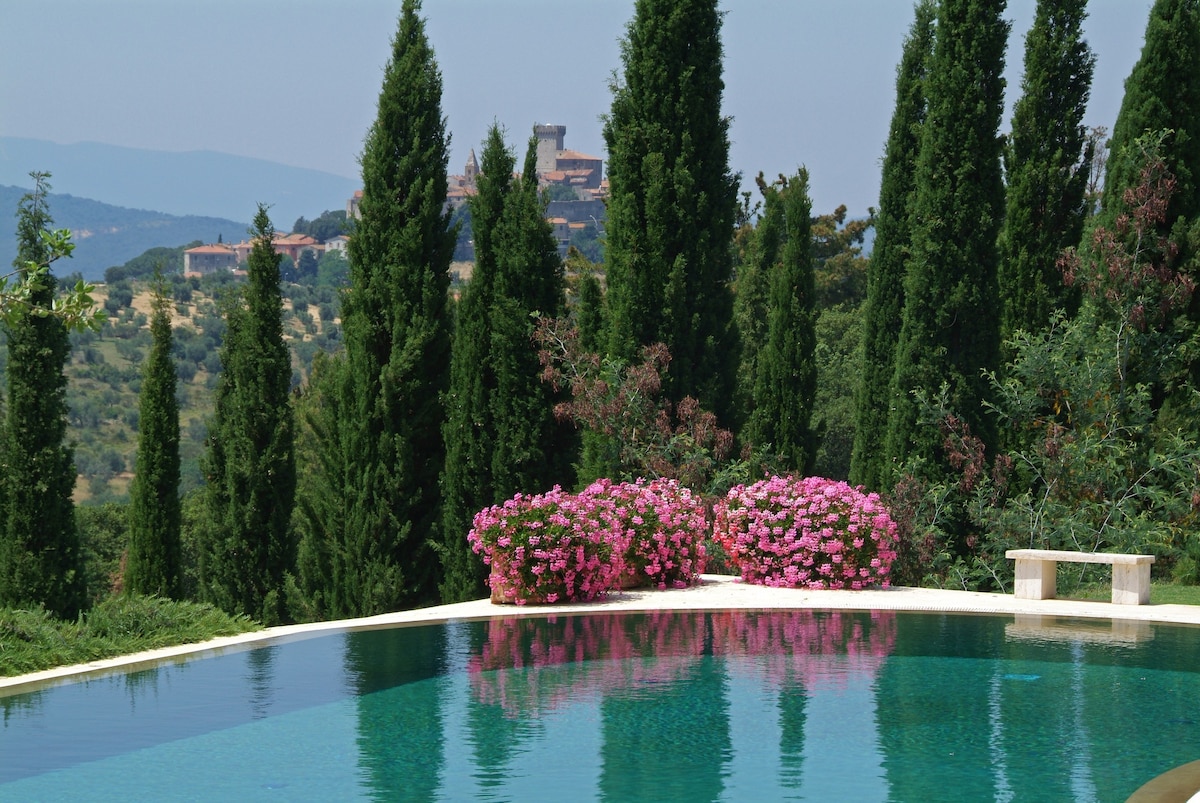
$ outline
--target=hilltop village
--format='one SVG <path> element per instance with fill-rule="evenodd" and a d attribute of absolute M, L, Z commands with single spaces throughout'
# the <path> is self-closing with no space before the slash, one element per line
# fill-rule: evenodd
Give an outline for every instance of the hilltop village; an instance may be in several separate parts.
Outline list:
<path fill-rule="evenodd" d="M 597 230 L 605 216 L 605 199 L 608 187 L 601 158 L 565 148 L 566 126 L 539 123 L 533 128 L 537 139 L 537 173 L 539 185 L 547 199 L 546 217 L 552 225 L 561 256 L 565 256 L 573 238 L 589 229 Z M 241 273 L 239 266 L 244 264 L 252 247 L 252 242 L 244 240 L 236 244 L 209 243 L 184 250 L 184 276 L 201 277 L 220 271 Z M 340 235 L 321 241 L 307 234 L 297 233 L 277 233 L 272 241 L 275 251 L 298 263 L 306 250 L 318 258 L 327 251 L 345 251 L 348 237 Z M 447 176 L 447 207 L 450 212 L 457 210 L 476 194 L 479 165 L 473 148 L 461 173 Z M 346 203 L 347 217 L 358 218 L 362 192 L 358 191 Z M 468 262 L 474 259 L 468 248 Z"/>

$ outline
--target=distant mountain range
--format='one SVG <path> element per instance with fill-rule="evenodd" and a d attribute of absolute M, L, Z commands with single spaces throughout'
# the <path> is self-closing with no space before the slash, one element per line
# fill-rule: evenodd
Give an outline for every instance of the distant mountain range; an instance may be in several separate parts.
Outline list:
<path fill-rule="evenodd" d="M 84 198 L 51 193 L 48 201 L 54 228 L 66 228 L 72 230 L 75 249 L 72 257 L 53 265 L 54 274 L 61 277 L 77 271 L 90 281 L 100 281 L 106 268 L 122 265 L 153 247 L 175 247 L 196 241 L 215 242 L 219 239 L 234 243 L 245 238 L 249 224 L 221 218 L 194 216 L 180 217 L 157 212 L 115 206 Z M 6 272 L 16 256 L 15 213 L 21 198 L 29 191 L 26 187 L 0 186 L 0 221 L 7 220 L 10 233 L 0 239 L 0 272 Z"/>
<path fill-rule="evenodd" d="M 60 275 L 76 271 L 91 279 L 100 278 L 107 267 L 119 265 L 155 246 L 179 246 L 197 239 L 212 243 L 221 234 L 225 241 L 239 241 L 245 234 L 250 220 L 259 202 L 269 204 L 272 221 L 280 231 L 289 231 L 298 217 L 315 218 L 325 211 L 341 209 L 359 185 L 357 181 L 329 173 L 208 151 L 170 152 L 135 149 L 92 143 L 65 145 L 23 138 L 0 137 L 0 269 L 10 264 L 15 255 L 15 215 L 18 199 L 31 186 L 30 171 L 50 171 L 50 209 L 56 227 L 73 229 L 77 245 L 74 259 L 54 272 Z"/>

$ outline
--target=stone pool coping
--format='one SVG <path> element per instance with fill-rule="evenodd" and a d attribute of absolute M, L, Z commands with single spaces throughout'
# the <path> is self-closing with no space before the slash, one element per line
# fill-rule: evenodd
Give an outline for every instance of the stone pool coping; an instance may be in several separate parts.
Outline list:
<path fill-rule="evenodd" d="M 921 612 L 1006 614 L 1078 619 L 1100 619 L 1200 626 L 1200 606 L 1173 604 L 1121 605 L 1096 601 L 1019 599 L 1007 594 L 901 587 L 883 590 L 833 591 L 770 588 L 744 583 L 732 576 L 703 575 L 701 585 L 675 590 L 631 590 L 615 592 L 602 600 L 588 603 L 529 606 L 494 605 L 486 599 L 352 619 L 268 628 L 259 631 L 160 649 L 17 676 L 0 678 L 0 696 L 22 693 L 107 674 L 148 668 L 156 664 L 241 650 L 266 643 L 312 637 L 332 632 L 517 616 L 673 610 L 769 609 L 882 610 Z"/>

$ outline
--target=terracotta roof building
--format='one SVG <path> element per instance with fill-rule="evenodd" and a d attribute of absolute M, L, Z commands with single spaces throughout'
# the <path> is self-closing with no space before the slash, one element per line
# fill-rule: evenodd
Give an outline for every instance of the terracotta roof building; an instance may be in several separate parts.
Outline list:
<path fill-rule="evenodd" d="M 231 246 L 224 244 L 218 243 L 199 246 L 184 251 L 184 276 L 204 276 L 221 270 L 232 271 L 236 268 L 239 260 L 235 249 Z"/>

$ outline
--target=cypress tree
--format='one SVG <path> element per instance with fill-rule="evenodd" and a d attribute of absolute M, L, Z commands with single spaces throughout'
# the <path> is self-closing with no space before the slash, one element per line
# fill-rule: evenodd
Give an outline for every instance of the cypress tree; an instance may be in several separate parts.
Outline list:
<path fill-rule="evenodd" d="M 737 206 L 737 180 L 728 167 L 728 118 L 721 116 L 722 72 L 721 17 L 716 0 L 638 0 L 622 46 L 623 77 L 613 82 L 613 103 L 604 125 L 610 187 L 606 233 L 608 351 L 611 357 L 633 361 L 642 346 L 662 341 L 674 357 L 664 385 L 668 397 L 676 401 L 689 394 L 724 419 L 729 419 L 736 359 L 730 287 L 732 257 L 730 245 Z"/>
<path fill-rule="evenodd" d="M 575 312 L 575 324 L 579 334 L 579 345 L 583 350 L 598 354 L 602 349 L 603 315 L 604 300 L 603 291 L 599 279 L 590 268 L 579 276 L 578 295 Z"/>
<path fill-rule="evenodd" d="M 493 124 L 483 145 L 476 195 L 468 199 L 472 219 L 476 260 L 470 281 L 462 294 L 452 346 L 450 387 L 446 399 L 446 421 L 444 430 L 446 457 L 441 489 L 444 497 L 441 600 L 458 601 L 483 596 L 485 571 L 482 562 L 470 549 L 466 539 L 475 512 L 497 502 L 492 479 L 492 461 L 496 434 L 491 415 L 491 400 L 496 391 L 496 367 L 490 358 L 492 343 L 492 316 L 498 257 L 498 230 L 512 184 L 515 158 L 505 144 L 499 127 Z"/>
<path fill-rule="evenodd" d="M 445 205 L 449 138 L 441 108 L 442 80 L 415 0 L 405 0 L 379 97 L 377 118 L 366 138 L 361 158 L 363 186 L 359 220 L 349 246 L 351 288 L 344 301 L 343 318 L 348 369 L 339 445 L 344 461 L 340 531 L 337 548 L 331 553 L 336 581 L 331 602 L 337 615 L 368 615 L 432 600 L 436 596 L 439 564 L 434 550 L 441 514 L 439 479 L 444 463 L 442 395 L 448 387 L 450 357 L 449 266 L 456 240 Z"/>
<path fill-rule="evenodd" d="M 891 394 L 900 321 L 904 307 L 904 283 L 912 235 L 911 210 L 922 127 L 926 116 L 925 82 L 934 39 L 936 9 L 933 0 L 923 0 L 915 6 L 915 18 L 904 46 L 896 82 L 896 101 L 883 162 L 879 209 L 875 217 L 875 239 L 867 276 L 867 296 L 863 313 L 863 350 L 861 374 L 856 399 L 855 431 L 850 473 L 851 481 L 874 490 L 882 489 L 887 463 L 884 450 L 889 412 L 894 403 Z"/>
<path fill-rule="evenodd" d="M 181 570 L 181 501 L 179 496 L 180 466 L 179 444 L 180 436 L 178 403 L 176 397 L 177 378 L 172 353 L 173 338 L 170 317 L 170 302 L 159 274 L 155 290 L 151 323 L 152 346 L 143 369 L 143 381 L 139 399 L 139 427 L 136 472 L 130 488 L 129 526 L 130 539 L 124 578 L 124 590 L 129 593 L 179 598 Z"/>
<path fill-rule="evenodd" d="M 1170 230 L 1181 218 L 1187 222 L 1200 216 L 1200 0 L 1156 0 L 1150 12 L 1142 52 L 1125 83 L 1125 92 L 1111 140 L 1111 153 L 1117 157 L 1144 133 L 1165 130 L 1173 132 L 1163 145 L 1162 155 L 1168 170 L 1176 177 L 1176 189 L 1169 203 L 1165 227 Z M 1101 224 L 1110 225 L 1125 208 L 1123 193 L 1138 184 L 1141 164 L 1137 158 L 1110 158 L 1107 162 Z"/>
<path fill-rule="evenodd" d="M 6 325 L 9 355 L 7 367 L 8 396 L 0 456 L 0 482 L 3 486 L 3 531 L 0 538 L 0 606 L 41 605 L 60 618 L 74 618 L 84 604 L 85 592 L 72 495 L 76 478 L 72 448 L 66 441 L 67 411 L 65 365 L 70 349 L 67 326 L 59 315 L 36 315 L 35 308 L 49 309 L 54 303 L 55 280 L 49 274 L 31 290 L 27 306 L 9 310 Z M 18 209 L 16 272 L 25 278 L 28 264 L 47 265 L 56 257 L 41 236 L 53 222 L 47 205 L 48 173 L 33 173 L 34 190 L 23 197 Z"/>
<path fill-rule="evenodd" d="M 939 7 L 934 48 L 926 83 L 927 112 L 916 170 L 916 189 L 913 201 L 912 253 L 905 279 L 905 305 L 897 349 L 886 453 L 899 463 L 911 457 L 946 470 L 938 429 L 920 425 L 915 391 L 934 398 L 945 384 L 949 403 L 987 447 L 994 445 L 994 428 L 983 406 L 989 390 L 983 371 L 996 369 L 999 358 L 999 301 L 997 293 L 997 238 L 1004 202 L 998 130 L 1003 106 L 1004 51 L 1010 26 L 1001 18 L 1005 3 L 997 0 L 945 0 Z"/>
<path fill-rule="evenodd" d="M 1089 96 L 1094 57 L 1081 33 L 1086 12 L 1086 0 L 1039 0 L 1035 20 L 1026 38 L 1023 92 L 1014 109 L 1012 129 L 1004 154 L 1008 182 L 1005 221 L 1000 240 L 999 286 L 1002 303 L 1001 337 L 1005 340 L 1018 330 L 1036 332 L 1046 326 L 1054 309 L 1073 311 L 1078 304 L 1077 295 L 1064 285 L 1057 261 L 1063 250 L 1080 242 L 1086 213 L 1085 195 L 1092 159 L 1082 121 Z"/>
<path fill-rule="evenodd" d="M 324 352 L 317 352 L 307 381 L 296 398 L 296 417 L 297 425 L 296 458 L 299 467 L 294 518 L 298 541 L 297 568 L 297 584 L 309 609 L 304 616 L 308 619 L 332 618 L 342 614 L 335 609 L 336 589 L 341 587 L 342 562 L 334 559 L 342 539 L 343 484 L 346 461 L 339 444 L 340 426 L 344 419 L 345 387 L 347 366 L 343 355 L 331 356 Z"/>
<path fill-rule="evenodd" d="M 569 428 L 556 422 L 553 411 L 557 398 L 550 386 L 540 380 L 541 368 L 533 342 L 535 313 L 551 317 L 561 317 L 565 308 L 565 287 L 562 260 L 538 190 L 536 167 L 537 139 L 530 137 L 520 180 L 511 187 L 498 234 L 500 253 L 495 281 L 491 362 L 496 373 L 496 391 L 490 402 L 497 435 L 492 458 L 492 475 L 499 502 L 519 491 L 533 492 L 547 490 L 555 484 L 570 485 L 571 436 Z"/>
<path fill-rule="evenodd" d="M 818 438 L 811 424 L 816 388 L 814 301 L 815 290 L 811 228 L 811 201 L 808 194 L 808 172 L 802 169 L 790 179 L 782 179 L 765 193 L 765 218 L 774 221 L 780 240 L 778 260 L 770 267 L 767 339 L 757 360 L 754 388 L 754 408 L 747 426 L 747 437 L 754 445 L 767 446 L 782 459 L 786 469 L 802 473 L 810 471 L 815 460 Z"/>
<path fill-rule="evenodd" d="M 772 269 L 778 260 L 780 248 L 782 208 L 777 202 L 772 202 L 764 211 L 753 228 L 748 228 L 743 236 L 744 256 L 738 269 L 734 307 L 734 317 L 740 348 L 740 360 L 734 397 L 738 430 L 743 434 L 755 407 L 755 390 L 759 356 L 769 336 L 769 304 Z M 757 185 L 765 200 L 770 195 L 777 200 L 777 189 L 767 185 L 761 172 L 756 178 Z"/>
<path fill-rule="evenodd" d="M 444 476 L 445 522 L 443 601 L 453 601 L 480 596 L 483 592 L 484 564 L 467 548 L 465 537 L 475 512 L 521 492 L 541 492 L 556 483 L 567 485 L 570 454 L 562 428 L 553 417 L 554 395 L 539 378 L 541 370 L 532 341 L 533 313 L 555 317 L 562 313 L 564 289 L 561 260 L 537 190 L 536 139 L 529 143 L 521 179 L 512 181 L 513 157 L 494 126 L 484 147 L 478 195 L 470 201 L 476 228 L 476 268 L 465 295 L 454 341 L 446 434 L 447 458 Z"/>
<path fill-rule="evenodd" d="M 280 257 L 272 247 L 274 232 L 265 207 L 259 204 L 252 232 L 253 245 L 247 263 L 247 284 L 242 295 L 233 299 L 228 312 L 228 327 L 221 351 L 222 372 L 217 390 L 205 466 L 210 529 L 201 567 L 201 583 L 206 597 L 229 613 L 241 613 L 273 625 L 287 619 L 284 591 L 285 576 L 294 569 L 296 549 L 290 526 L 295 494 L 294 416 L 290 401 L 291 357 L 282 335 L 282 300 L 280 290 Z"/>

